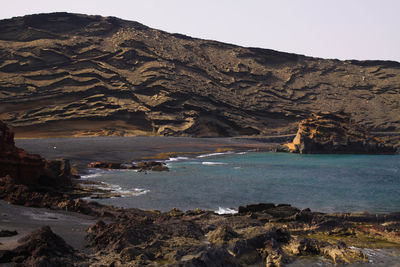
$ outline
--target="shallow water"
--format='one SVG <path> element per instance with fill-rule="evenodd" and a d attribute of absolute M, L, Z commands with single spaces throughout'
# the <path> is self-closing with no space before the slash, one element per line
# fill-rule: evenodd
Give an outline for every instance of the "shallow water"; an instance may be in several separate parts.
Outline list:
<path fill-rule="evenodd" d="M 129 197 L 99 200 L 103 203 L 126 207 L 133 207 L 166 211 L 174 207 L 184 210 L 198 208 L 216 210 L 230 208 L 235 208 L 240 205 L 263 202 L 282 203 L 287 203 L 300 208 L 310 208 L 315 211 L 330 212 L 343 212 L 366 211 L 377 213 L 400 211 L 400 155 L 303 155 L 280 153 L 256 153 L 235 153 L 207 155 L 201 157 L 172 159 L 167 163 L 170 168 L 170 172 L 155 172 L 115 171 L 91 170 L 92 174 L 84 177 L 90 179 L 106 182 L 113 185 L 119 185 L 123 191 L 132 190 L 133 196 Z"/>
<path fill-rule="evenodd" d="M 400 255 L 399 250 L 395 249 L 361 249 L 368 257 L 368 262 L 345 264 L 334 265 L 332 262 L 322 257 L 317 258 L 313 257 L 301 257 L 296 260 L 293 263 L 285 265 L 288 267 L 329 267 L 333 266 L 357 267 L 365 267 L 369 266 L 380 267 L 400 267 Z"/>

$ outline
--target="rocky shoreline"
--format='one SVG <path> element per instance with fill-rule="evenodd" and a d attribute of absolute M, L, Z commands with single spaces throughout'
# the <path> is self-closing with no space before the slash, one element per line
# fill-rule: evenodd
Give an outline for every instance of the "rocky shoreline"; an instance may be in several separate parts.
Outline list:
<path fill-rule="evenodd" d="M 313 212 L 308 209 L 301 210 L 286 204 L 258 204 L 239 207 L 237 214 L 218 215 L 212 211 L 194 210 L 183 212 L 177 209 L 162 213 L 158 211 L 145 211 L 137 209 L 125 209 L 101 205 L 95 202 L 89 202 L 79 199 L 72 200 L 69 195 L 53 192 L 32 192 L 28 194 L 17 195 L 19 188 L 0 197 L 12 203 L 40 207 L 46 207 L 57 210 L 66 210 L 93 216 L 99 220 L 89 228 L 86 235 L 87 245 L 86 250 L 76 250 L 45 226 L 21 240 L 15 249 L 0 251 L 0 263 L 12 263 L 16 266 L 54 266 L 59 265 L 72 266 L 245 266 L 258 264 L 269 266 L 282 266 L 293 261 L 297 258 L 305 255 L 323 257 L 335 264 L 362 262 L 368 262 L 368 257 L 360 248 L 393 248 L 400 249 L 400 213 L 380 214 L 359 213 L 343 214 L 328 214 Z M 2 178 L 2 190 L 6 187 Z"/>
<path fill-rule="evenodd" d="M 282 266 L 290 263 L 303 256 L 322 257 L 334 264 L 368 262 L 368 255 L 363 252 L 362 248 L 389 248 L 400 249 L 400 212 L 387 214 L 351 213 L 328 214 L 316 212 L 306 209 L 301 210 L 286 204 L 263 203 L 238 207 L 238 213 L 221 215 L 205 210 L 196 210 L 182 211 L 175 209 L 165 212 L 128 209 L 102 205 L 98 203 L 85 201 L 81 198 L 94 193 L 76 185 L 67 160 L 48 161 L 15 147 L 12 131 L 2 124 L 0 163 L 13 158 L 15 163 L 9 168 L 3 168 L 4 176 L 0 178 L 0 198 L 10 204 L 72 212 L 91 216 L 98 221 L 89 227 L 85 236 L 87 244 L 85 249 L 76 249 L 68 244 L 48 226 L 44 226 L 19 240 L 16 247 L 0 250 L 0 263 L 16 266 L 247 266 Z M 163 167 L 163 164 L 147 162 L 132 167 L 147 170 Z M 121 167 L 121 163 L 113 165 L 109 162 L 95 162 L 92 167 Z M 14 234 L 12 229 L 0 229 L 4 235 Z M 38 164 L 32 165 L 26 158 L 35 159 Z M 36 171 L 29 173 L 29 166 Z"/>

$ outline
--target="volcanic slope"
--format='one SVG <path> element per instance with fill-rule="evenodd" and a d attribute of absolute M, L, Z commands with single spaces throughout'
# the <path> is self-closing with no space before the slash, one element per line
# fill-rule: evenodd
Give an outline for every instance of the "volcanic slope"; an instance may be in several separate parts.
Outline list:
<path fill-rule="evenodd" d="M 327 111 L 343 111 L 351 114 L 353 119 L 370 130 L 382 132 L 400 132 L 400 63 L 388 61 L 345 61 L 321 59 L 257 48 L 247 48 L 213 41 L 197 39 L 152 29 L 136 22 L 126 21 L 116 18 L 64 13 L 52 13 L 25 16 L 0 21 L 0 119 L 13 126 L 17 137 L 75 136 L 94 135 L 170 135 L 205 136 L 268 135 L 294 133 L 298 122 L 312 112 Z"/>

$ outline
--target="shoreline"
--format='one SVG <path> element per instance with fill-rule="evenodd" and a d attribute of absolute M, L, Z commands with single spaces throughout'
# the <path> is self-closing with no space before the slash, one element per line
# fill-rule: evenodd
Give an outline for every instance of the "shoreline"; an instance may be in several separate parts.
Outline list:
<path fill-rule="evenodd" d="M 311 257 L 313 262 L 319 262 L 318 257 L 323 257 L 329 264 L 356 263 L 367 262 L 369 258 L 364 249 L 378 249 L 400 251 L 400 212 L 377 214 L 372 214 L 365 212 L 343 213 L 327 213 L 315 212 L 308 209 L 299 209 L 287 204 L 259 203 L 238 207 L 236 214 L 218 214 L 214 211 L 197 209 L 182 211 L 175 208 L 165 212 L 115 207 L 73 198 L 75 192 L 57 189 L 51 194 L 41 188 L 32 188 L 21 186 L 23 199 L 10 198 L 25 205 L 39 206 L 35 220 L 29 213 L 15 218 L 14 224 L 21 236 L 7 239 L 0 238 L 1 248 L 13 255 L 19 255 L 21 247 L 28 250 L 34 240 L 42 240 L 47 236 L 57 239 L 57 234 L 68 243 L 60 248 L 52 248 L 42 257 L 31 256 L 22 260 L 26 264 L 48 261 L 74 265 L 84 262 L 90 265 L 96 264 L 107 266 L 145 265 L 192 266 L 199 262 L 207 266 L 217 263 L 221 266 L 243 266 L 259 264 L 270 266 L 293 264 L 304 255 Z M 143 159 L 147 157 L 165 159 L 174 156 L 208 154 L 204 152 L 225 153 L 229 150 L 242 151 L 250 148 L 269 152 L 278 144 L 249 140 L 226 138 L 210 138 L 202 139 L 183 137 L 125 137 L 117 144 L 110 142 L 114 137 L 90 138 L 93 143 L 88 143 L 86 138 L 68 138 L 16 140 L 16 144 L 30 152 L 37 153 L 46 158 L 62 157 L 70 158 L 73 163 L 86 167 L 86 162 L 101 160 L 125 161 L 137 158 Z M 24 207 L 6 206 L 12 209 L 0 220 L 0 228 L 12 231 L 12 221 L 4 223 L 4 218 L 18 215 L 20 209 L 33 209 Z M 50 228 L 42 228 L 38 231 L 28 232 L 46 224 L 52 224 Z M 68 251 L 68 253 L 54 255 L 52 250 Z M 400 259 L 397 255 L 389 256 L 383 260 Z M 80 225 L 72 227 L 77 230 L 71 233 L 71 221 Z M 24 234 L 26 241 L 15 242 Z M 65 248 L 68 244 L 73 246 L 73 250 Z M 14 256 L 10 257 L 9 261 L 14 261 Z M 8 205 L 1 201 L 0 206 Z"/>
<path fill-rule="evenodd" d="M 175 155 L 196 155 L 221 152 L 230 150 L 235 151 L 245 151 L 249 150 L 268 151 L 272 151 L 278 147 L 279 143 L 267 143 L 255 140 L 232 138 L 202 138 L 180 137 L 139 136 L 135 137 L 93 137 L 34 139 L 15 139 L 16 146 L 23 148 L 30 153 L 38 154 L 47 159 L 64 158 L 68 158 L 72 164 L 78 164 L 80 168 L 84 167 L 91 162 L 97 161 L 120 162 L 128 162 L 142 160 L 149 160 L 166 159 Z M 111 141 L 118 140 L 122 141 L 117 143 Z M 91 141 L 89 145 L 87 139 Z"/>
<path fill-rule="evenodd" d="M 8 238 L 0 238 L 0 250 L 9 251 L 18 250 L 25 243 L 24 239 L 30 239 L 37 228 L 42 227 L 39 231 L 43 231 L 44 225 L 50 225 L 49 231 L 61 237 L 74 248 L 74 256 L 84 257 L 89 264 L 101 263 L 107 266 L 126 263 L 144 265 L 151 264 L 155 259 L 144 260 L 125 256 L 127 247 L 115 250 L 115 245 L 143 219 L 153 221 L 150 225 L 157 224 L 160 228 L 163 224 L 170 229 L 175 229 L 172 236 L 166 235 L 161 248 L 170 251 L 169 239 L 175 244 L 175 235 L 181 236 L 186 244 L 179 242 L 181 249 L 187 250 L 190 259 L 202 260 L 207 265 L 222 261 L 222 266 L 244 266 L 255 264 L 261 260 L 267 261 L 267 267 L 279 264 L 293 266 L 302 263 L 304 256 L 308 256 L 309 262 L 323 264 L 342 264 L 376 262 L 395 262 L 400 258 L 400 239 L 390 227 L 395 222 L 400 223 L 400 213 L 379 214 L 355 213 L 339 213 L 333 214 L 313 212 L 308 209 L 300 210 L 287 204 L 276 204 L 262 203 L 238 207 L 238 213 L 221 215 L 209 210 L 191 210 L 184 212 L 177 209 L 161 213 L 157 211 L 121 208 L 80 201 L 82 209 L 67 212 L 52 208 L 32 208 L 12 205 L 0 200 L 0 207 L 10 208 L 3 213 L 0 222 L 0 229 L 17 230 L 19 235 Z M 215 258 L 209 255 L 210 259 L 198 258 L 191 248 L 204 249 L 203 242 L 207 241 L 213 249 L 219 250 L 221 246 L 229 251 L 231 246 L 243 241 L 269 239 L 271 234 L 279 241 L 279 249 L 268 249 L 267 257 L 263 259 L 257 254 L 247 252 L 233 255 L 223 254 Z M 148 235 L 165 235 L 160 229 L 141 225 L 143 231 Z M 154 240 L 150 239 L 140 249 L 144 252 L 133 252 L 143 256 L 151 252 Z M 247 250 L 256 250 L 262 244 L 252 241 L 245 246 Z M 169 258 L 169 252 L 161 252 L 160 259 L 167 257 L 167 262 L 173 263 L 173 258 Z M 200 229 L 185 229 L 190 221 L 191 227 L 203 225 Z M 95 215 L 87 215 L 92 210 L 103 211 Z M 21 221 L 17 217 L 31 217 L 31 220 Z M 179 257 L 185 263 L 188 257 Z M 310 248 L 303 248 L 303 242 L 307 244 Z M 12 219 L 5 223 L 3 217 Z M 380 229 L 373 225 L 386 226 Z M 77 263 L 81 264 L 82 257 Z M 95 253 L 100 249 L 102 253 Z"/>

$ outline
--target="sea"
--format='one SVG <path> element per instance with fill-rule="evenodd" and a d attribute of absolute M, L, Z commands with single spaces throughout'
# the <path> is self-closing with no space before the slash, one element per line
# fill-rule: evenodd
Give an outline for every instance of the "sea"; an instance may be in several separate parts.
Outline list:
<path fill-rule="evenodd" d="M 400 155 L 327 155 L 313 155 L 266 152 L 255 152 L 250 151 L 228 151 L 221 153 L 194 154 L 189 157 L 174 157 L 163 160 L 169 168 L 169 172 L 138 172 L 134 170 L 109 170 L 81 168 L 81 179 L 101 182 L 101 188 L 111 190 L 123 197 L 95 200 L 100 203 L 129 208 L 153 209 L 163 211 L 177 208 L 184 211 L 198 208 L 212 210 L 221 213 L 233 213 L 237 211 L 238 206 L 259 203 L 277 203 L 289 204 L 301 209 L 308 208 L 314 211 L 327 212 L 364 212 L 377 213 L 400 212 Z M 198 142 L 198 139 L 181 138 L 121 137 L 95 138 L 62 138 L 17 140 L 17 145 L 33 153 L 38 153 L 47 158 L 68 157 L 76 161 L 102 159 L 100 154 L 107 155 L 107 161 L 113 158 L 120 159 L 133 157 L 128 152 L 136 154 L 135 147 L 157 151 L 157 147 L 166 146 L 166 142 L 174 145 L 167 149 L 176 149 L 183 144 Z M 199 141 L 209 143 L 219 141 L 206 139 Z"/>
<path fill-rule="evenodd" d="M 327 212 L 354 212 L 367 211 L 373 213 L 383 213 L 400 211 L 400 155 L 305 155 L 265 152 L 229 152 L 200 155 L 194 158 L 182 157 L 171 158 L 165 161 L 169 168 L 169 172 L 140 172 L 129 170 L 111 170 L 89 169 L 81 178 L 104 182 L 105 186 L 116 192 L 120 191 L 124 197 L 99 200 L 101 203 L 125 207 L 132 207 L 165 211 L 175 208 L 186 210 L 198 208 L 212 210 L 222 213 L 234 213 L 239 205 L 258 203 L 286 203 L 302 209 L 309 208 L 314 211 Z"/>

